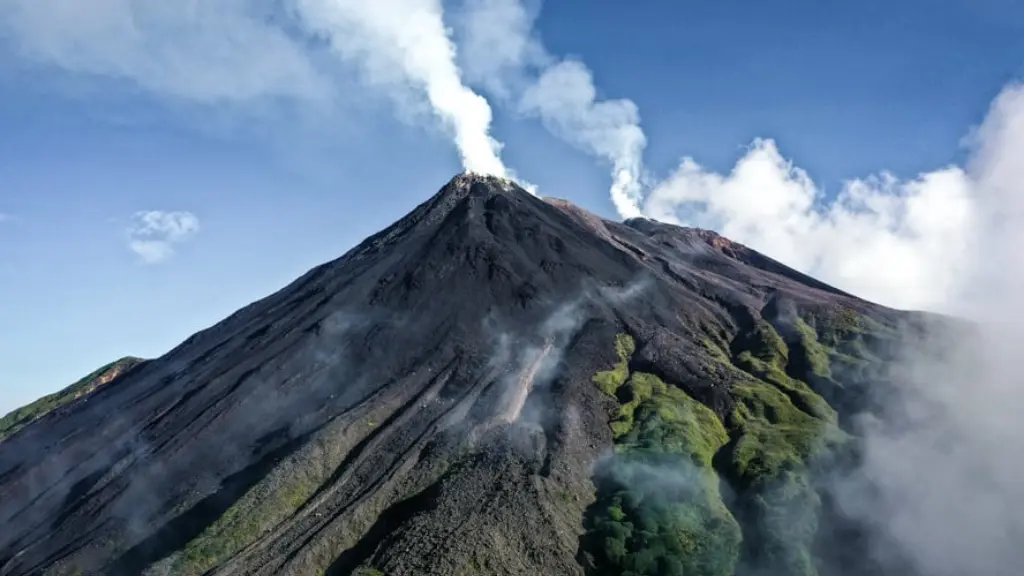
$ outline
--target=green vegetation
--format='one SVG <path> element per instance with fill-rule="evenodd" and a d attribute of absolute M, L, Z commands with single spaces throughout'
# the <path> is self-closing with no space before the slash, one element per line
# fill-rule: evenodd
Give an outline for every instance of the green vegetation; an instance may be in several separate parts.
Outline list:
<path fill-rule="evenodd" d="M 770 384 L 786 395 L 795 406 L 810 415 L 832 422 L 836 420 L 836 413 L 821 396 L 816 393 L 803 381 L 791 377 L 785 372 L 791 360 L 801 356 L 814 358 L 809 362 L 824 362 L 824 367 L 819 365 L 818 368 L 828 373 L 828 357 L 813 336 L 813 331 L 801 321 L 797 320 L 797 331 L 800 335 L 797 349 L 791 350 L 771 325 L 766 322 L 759 320 L 751 331 L 739 339 L 745 348 L 739 351 L 735 359 L 736 366 L 754 377 L 757 385 Z"/>
<path fill-rule="evenodd" d="M 133 357 L 125 357 L 100 368 L 71 385 L 58 392 L 45 396 L 34 402 L 11 412 L 0 419 L 0 441 L 5 440 L 32 422 L 59 408 L 68 404 L 80 397 L 92 392 L 97 388 L 109 382 L 119 375 L 143 361 L 142 359 Z"/>
<path fill-rule="evenodd" d="M 741 518 L 747 524 L 747 534 L 753 536 L 756 549 L 750 551 L 760 566 L 771 567 L 771 573 L 811 576 L 815 573 L 811 559 L 811 550 L 817 529 L 817 516 L 821 501 L 811 484 L 809 463 L 822 452 L 841 444 L 846 436 L 830 422 L 812 416 L 797 408 L 790 399 L 778 389 L 759 383 L 736 383 L 732 391 L 739 402 L 729 420 L 735 439 L 730 456 L 728 476 L 734 479 L 735 488 L 741 496 L 743 511 Z"/>
<path fill-rule="evenodd" d="M 628 334 L 619 334 L 616 339 L 615 345 L 619 360 L 612 370 L 598 373 L 594 377 L 594 381 L 602 391 L 609 395 L 614 395 L 616 390 L 625 382 L 628 377 L 628 362 L 635 350 L 635 342 Z"/>
<path fill-rule="evenodd" d="M 588 513 L 586 541 L 594 562 L 594 573 L 636 576 L 662 574 L 731 575 L 740 560 L 771 573 L 814 576 L 813 544 L 818 528 L 820 500 L 811 480 L 816 461 L 845 445 L 849 437 L 836 426 L 836 412 L 806 382 L 787 373 L 796 359 L 804 359 L 808 375 L 830 380 L 836 352 L 820 342 L 813 325 L 799 319 L 789 344 L 771 325 L 759 319 L 747 333 L 739 335 L 730 347 L 711 335 L 699 342 L 708 355 L 701 362 L 711 373 L 728 375 L 734 407 L 724 424 L 712 411 L 683 392 L 650 374 L 628 373 L 629 360 L 635 346 L 629 335 L 619 335 L 615 342 L 619 360 L 612 370 L 595 374 L 594 384 L 618 402 L 610 421 L 617 453 L 598 468 L 595 479 L 598 489 L 597 502 Z M 726 478 L 737 499 L 731 512 L 724 504 L 719 489 L 719 474 Z M 852 335 L 860 324 L 841 314 Z"/>
<path fill-rule="evenodd" d="M 588 535 L 601 573 L 637 575 L 732 574 L 739 554 L 741 535 L 739 526 L 723 503 L 719 491 L 719 479 L 712 466 L 713 455 L 728 442 L 729 438 L 722 424 L 710 410 L 678 389 L 668 386 L 652 374 L 625 374 L 628 358 L 624 353 L 633 349 L 632 340 L 621 335 L 617 341 L 620 361 L 615 370 L 599 374 L 594 380 L 604 390 L 619 400 L 619 413 L 611 425 L 617 440 L 617 455 L 604 464 L 598 475 L 598 499 L 587 521 Z"/>
<path fill-rule="evenodd" d="M 815 330 L 800 318 L 796 318 L 795 324 L 799 337 L 799 344 L 806 359 L 810 373 L 820 377 L 831 378 L 831 372 L 829 356 L 829 352 L 826 347 L 819 343 Z"/>
<path fill-rule="evenodd" d="M 357 567 L 354 572 L 353 570 L 352 576 L 386 576 L 383 572 L 374 568 L 365 566 Z"/>
<path fill-rule="evenodd" d="M 243 549 L 247 545 L 293 514 L 314 492 L 318 484 L 311 482 L 303 470 L 297 468 L 294 472 L 297 477 L 292 479 L 276 479 L 285 483 L 274 487 L 272 482 L 262 482 L 249 492 L 197 538 L 188 544 L 174 566 L 172 573 L 183 575 L 199 575 L 227 560 Z"/>
<path fill-rule="evenodd" d="M 229 559 L 251 543 L 297 512 L 329 476 L 332 469 L 330 465 L 336 451 L 325 438 L 320 438 L 284 460 L 269 474 L 196 538 L 188 543 L 172 567 L 171 574 L 186 576 L 200 575 Z"/>

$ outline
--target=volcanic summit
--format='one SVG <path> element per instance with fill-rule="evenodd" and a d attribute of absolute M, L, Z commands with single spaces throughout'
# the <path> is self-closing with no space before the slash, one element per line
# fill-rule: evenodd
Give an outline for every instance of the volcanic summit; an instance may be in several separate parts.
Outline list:
<path fill-rule="evenodd" d="M 850 416 L 869 408 L 874 388 L 883 387 L 888 351 L 911 316 L 858 299 L 711 232 L 638 219 L 620 223 L 602 219 L 564 201 L 538 198 L 508 180 L 463 173 L 396 223 L 274 293 L 189 338 L 160 358 L 134 363 L 100 386 L 36 412 L 0 444 L 0 575 L 501 575 L 875 574 L 861 551 L 871 543 L 861 527 L 839 514 L 816 479 L 855 457 L 857 435 Z"/>

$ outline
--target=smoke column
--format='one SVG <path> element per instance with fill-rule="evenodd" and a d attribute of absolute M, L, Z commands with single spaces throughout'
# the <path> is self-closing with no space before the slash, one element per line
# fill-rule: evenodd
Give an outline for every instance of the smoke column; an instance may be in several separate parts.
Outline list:
<path fill-rule="evenodd" d="M 616 209 L 623 218 L 640 217 L 643 167 L 642 156 L 646 143 L 636 105 L 628 99 L 599 100 L 590 70 L 581 61 L 568 59 L 559 60 L 549 54 L 532 31 L 537 12 L 528 10 L 520 0 L 463 0 L 463 10 L 458 14 L 459 44 L 464 50 L 461 60 L 468 79 L 481 85 L 493 96 L 509 102 L 522 114 L 538 117 L 551 133 L 583 151 L 608 161 L 612 166 L 611 196 Z"/>
<path fill-rule="evenodd" d="M 308 28 L 322 35 L 341 58 L 356 62 L 366 71 L 372 82 L 406 84 L 424 93 L 434 112 L 452 132 L 464 166 L 468 171 L 504 177 L 507 173 L 499 155 L 501 145 L 489 135 L 493 113 L 487 101 L 464 84 L 455 61 L 455 49 L 443 21 L 443 8 L 438 0 L 295 0 L 298 13 Z"/>

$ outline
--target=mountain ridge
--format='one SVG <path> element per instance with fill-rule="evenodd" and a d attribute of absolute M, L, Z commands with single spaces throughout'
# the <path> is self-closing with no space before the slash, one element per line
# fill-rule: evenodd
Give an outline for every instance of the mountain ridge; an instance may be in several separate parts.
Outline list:
<path fill-rule="evenodd" d="M 56 392 L 44 396 L 33 402 L 10 411 L 0 419 L 0 443 L 26 426 L 67 405 L 89 395 L 100 387 L 106 385 L 124 373 L 145 361 L 145 359 L 132 356 L 126 356 L 104 365 L 72 384 Z"/>
<path fill-rule="evenodd" d="M 0 523 L 17 527 L 0 536 L 0 574 L 347 574 L 364 567 L 392 574 L 534 574 L 755 573 L 751 566 L 797 574 L 858 574 L 846 560 L 821 564 L 814 534 L 794 534 L 763 519 L 775 497 L 797 498 L 807 526 L 829 515 L 811 478 L 819 443 L 839 457 L 854 430 L 849 417 L 869 408 L 876 388 L 884 387 L 884 361 L 910 315 L 857 299 L 713 233 L 642 220 L 608 222 L 561 201 L 537 198 L 508 180 L 462 173 L 401 219 L 349 250 L 105 386 L 43 426 L 31 424 L 0 446 Z M 655 509 L 635 500 L 631 485 L 645 486 L 653 462 L 674 476 L 695 478 Z M 682 517 L 704 518 L 696 524 L 680 525 Z M 828 520 L 856 531 L 849 521 Z"/>

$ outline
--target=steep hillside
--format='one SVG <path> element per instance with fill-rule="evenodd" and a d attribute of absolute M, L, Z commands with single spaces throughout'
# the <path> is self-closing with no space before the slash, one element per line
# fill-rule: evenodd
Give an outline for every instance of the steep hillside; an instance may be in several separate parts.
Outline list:
<path fill-rule="evenodd" d="M 144 360 L 134 357 L 125 357 L 100 368 L 71 385 L 55 393 L 45 396 L 34 402 L 11 412 L 0 419 L 0 442 L 32 422 L 45 416 L 93 392 L 100 387 L 109 383 Z"/>
<path fill-rule="evenodd" d="M 143 363 L 52 416 L 32 423 L 0 445 L 0 575 L 57 574 L 242 575 L 472 575 L 879 574 L 868 561 L 869 533 L 838 513 L 823 480 L 857 459 L 855 416 L 885 397 L 887 363 L 916 317 L 879 307 L 845 294 L 713 233 L 640 220 L 607 222 L 564 202 L 535 198 L 508 181 L 462 174 L 400 221 L 290 285 L 192 337 L 159 359 Z"/>

